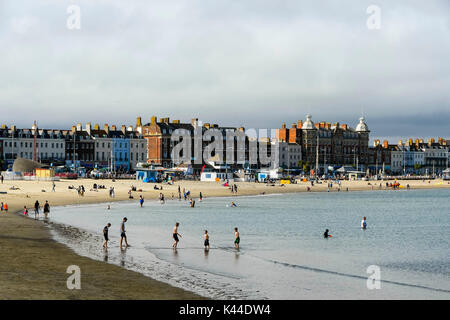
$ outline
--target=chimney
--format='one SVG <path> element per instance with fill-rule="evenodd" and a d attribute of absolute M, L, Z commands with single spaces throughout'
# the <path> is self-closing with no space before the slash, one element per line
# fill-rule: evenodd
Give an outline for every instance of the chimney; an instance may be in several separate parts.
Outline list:
<path fill-rule="evenodd" d="M 152 116 L 151 119 L 151 125 L 155 125 L 157 122 L 157 117 L 156 116 Z"/>
<path fill-rule="evenodd" d="M 111 131 L 117 131 L 117 129 L 116 125 L 112 125 L 111 127 Z"/>
<path fill-rule="evenodd" d="M 303 121 L 302 120 L 298 120 L 297 126 L 300 130 L 301 129 L 303 125 Z"/>
<path fill-rule="evenodd" d="M 317 129 L 321 128 L 320 127 L 320 123 L 316 123 L 314 124 Z"/>
<path fill-rule="evenodd" d="M 71 129 L 72 133 L 74 133 L 76 132 L 76 126 L 72 126 L 72 131 Z"/>
<path fill-rule="evenodd" d="M 403 145 L 403 141 L 400 139 L 398 142 L 398 146 L 402 146 Z"/>
<path fill-rule="evenodd" d="M 78 131 L 82 131 L 82 124 L 80 123 L 78 123 L 76 127 L 77 132 Z"/>
<path fill-rule="evenodd" d="M 109 134 L 109 125 L 107 124 L 104 125 L 104 131 L 107 133 L 105 134 Z"/>
<path fill-rule="evenodd" d="M 282 129 L 285 129 L 286 127 L 286 125 L 284 121 L 282 124 Z"/>
<path fill-rule="evenodd" d="M 172 123 L 175 124 L 180 124 L 180 120 L 173 120 Z"/>
<path fill-rule="evenodd" d="M 125 135 L 126 135 L 126 126 L 124 125 L 122 125 L 121 128 L 122 133 Z"/>
<path fill-rule="evenodd" d="M 142 119 L 139 115 L 139 117 L 137 117 L 136 124 L 137 129 L 138 127 L 142 127 Z"/>
<path fill-rule="evenodd" d="M 192 126 L 196 127 L 198 124 L 198 118 L 194 118 L 190 120 L 192 121 L 191 122 Z"/>
<path fill-rule="evenodd" d="M 95 124 L 94 126 L 94 130 L 101 130 L 99 128 L 99 124 Z"/>
<path fill-rule="evenodd" d="M 326 126 L 327 129 L 331 129 L 331 124 L 332 123 L 328 122 L 327 121 Z"/>
<path fill-rule="evenodd" d="M 383 146 L 386 150 L 387 149 L 389 145 L 387 140 L 384 140 L 383 142 Z"/>
<path fill-rule="evenodd" d="M 292 128 L 297 128 L 297 127 L 296 123 L 293 123 L 292 126 Z"/>
<path fill-rule="evenodd" d="M 90 123 L 86 123 L 86 131 L 90 136 L 91 134 L 91 123 L 89 122 Z"/>
<path fill-rule="evenodd" d="M 129 132 L 133 132 L 133 128 L 130 124 L 130 126 L 128 126 L 127 131 Z"/>
<path fill-rule="evenodd" d="M 411 146 L 413 145 L 413 140 L 411 137 L 408 141 L 408 145 Z"/>
<path fill-rule="evenodd" d="M 16 131 L 16 126 L 15 125 L 11 125 L 11 131 L 14 132 Z"/>
<path fill-rule="evenodd" d="M 209 123 L 205 123 L 204 127 L 207 129 L 211 128 L 210 127 L 210 124 Z"/>
<path fill-rule="evenodd" d="M 342 124 L 341 127 L 343 130 L 347 130 L 348 129 L 348 125 L 346 124 Z"/>

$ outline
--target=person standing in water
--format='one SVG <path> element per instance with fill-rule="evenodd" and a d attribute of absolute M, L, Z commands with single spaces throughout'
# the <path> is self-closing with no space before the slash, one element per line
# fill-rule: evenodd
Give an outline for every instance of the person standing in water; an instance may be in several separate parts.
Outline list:
<path fill-rule="evenodd" d="M 48 215 L 50 211 L 50 207 L 48 201 L 46 201 L 46 204 L 45 202 L 43 212 L 44 214 L 46 220 L 48 217 Z"/>
<path fill-rule="evenodd" d="M 329 231 L 330 230 L 326 229 L 323 235 L 325 239 L 326 238 L 328 238 L 332 236 L 330 234 L 329 236 Z"/>
<path fill-rule="evenodd" d="M 235 238 L 234 245 L 236 249 L 239 249 L 240 239 L 240 237 L 239 232 L 237 227 L 234 228 L 235 234 Z"/>
<path fill-rule="evenodd" d="M 202 192 L 200 192 L 199 195 L 199 201 L 202 201 L 203 195 L 202 197 Z"/>
<path fill-rule="evenodd" d="M 38 201 L 37 199 L 34 205 L 35 213 L 35 219 L 38 219 L 39 215 L 39 211 L 40 205 Z"/>
<path fill-rule="evenodd" d="M 182 237 L 181 234 L 178 233 L 179 222 L 176 222 L 175 226 L 173 230 L 173 236 L 174 242 L 173 247 L 176 251 L 177 247 L 177 245 L 179 241 L 178 235 L 180 237 Z"/>
<path fill-rule="evenodd" d="M 204 235 L 204 244 L 205 250 L 209 250 L 210 249 L 209 238 L 208 232 L 209 231 L 205 230 Z"/>
<path fill-rule="evenodd" d="M 361 222 L 361 227 L 364 231 L 367 227 L 366 216 L 365 218 L 364 216 Z"/>
<path fill-rule="evenodd" d="M 121 234 L 120 247 L 122 250 L 122 243 L 124 239 L 125 241 L 125 246 L 128 247 L 126 232 L 125 227 L 125 223 L 127 222 L 127 218 L 125 216 L 122 223 L 120 228 Z"/>
<path fill-rule="evenodd" d="M 109 239 L 108 235 L 109 229 L 110 226 L 111 228 L 111 224 L 109 223 L 104 227 L 103 231 L 104 239 L 105 239 L 103 244 L 103 248 L 107 249 L 108 248 L 108 244 L 107 246 Z"/>

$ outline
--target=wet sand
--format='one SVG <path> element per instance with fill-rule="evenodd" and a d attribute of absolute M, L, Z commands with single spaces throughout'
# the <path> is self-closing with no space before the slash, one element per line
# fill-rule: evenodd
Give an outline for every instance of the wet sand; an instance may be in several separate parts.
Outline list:
<path fill-rule="evenodd" d="M 0 299 L 195 299 L 202 298 L 195 294 L 146 277 L 140 274 L 105 262 L 97 261 L 77 255 L 69 248 L 53 240 L 49 228 L 44 222 L 25 218 L 21 213 L 25 204 L 33 217 L 33 203 L 38 200 L 42 207 L 47 199 L 51 206 L 128 200 L 128 191 L 132 184 L 143 192 L 133 192 L 134 200 L 138 201 L 140 193 L 147 199 L 156 199 L 162 191 L 166 198 L 177 197 L 178 183 L 172 186 L 163 183 L 163 190 L 153 190 L 154 184 L 146 184 L 132 180 L 120 180 L 113 182 L 109 180 L 64 180 L 56 183 L 56 192 L 51 192 L 53 183 L 46 181 L 5 181 L 0 186 L 0 192 L 8 192 L 0 195 L 0 201 L 8 203 L 9 211 L 0 213 L 0 254 L 2 258 L 0 262 Z M 254 195 L 265 193 L 305 192 L 309 183 L 280 186 L 269 186 L 257 183 L 238 183 L 238 195 Z M 204 197 L 215 196 L 232 196 L 231 190 L 219 183 L 211 182 L 190 182 L 180 181 L 180 187 L 191 191 L 191 196 L 197 199 L 200 191 Z M 67 290 L 66 282 L 69 275 L 66 271 L 69 265 L 78 265 L 81 270 L 81 290 Z M 424 181 L 402 181 L 402 185 L 410 184 L 411 189 L 428 188 L 450 188 L 448 181 Z M 363 181 L 342 183 L 341 192 L 345 192 L 347 187 L 351 191 L 379 189 L 378 182 L 374 187 Z M 79 196 L 75 190 L 69 190 L 68 185 L 84 185 L 86 189 L 85 197 Z M 327 191 L 327 183 L 313 186 L 312 191 Z M 106 190 L 90 191 L 94 183 L 105 185 Z M 111 185 L 115 188 L 115 198 L 110 198 L 107 191 Z M 9 190 L 13 185 L 20 190 Z M 334 185 L 331 192 L 338 191 Z M 381 182 L 383 190 L 385 182 Z"/>

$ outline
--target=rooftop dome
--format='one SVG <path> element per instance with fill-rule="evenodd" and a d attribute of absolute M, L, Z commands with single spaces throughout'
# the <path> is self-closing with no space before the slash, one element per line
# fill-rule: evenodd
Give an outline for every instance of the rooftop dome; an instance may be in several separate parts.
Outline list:
<path fill-rule="evenodd" d="M 314 124 L 311 119 L 311 115 L 307 114 L 309 115 L 306 115 L 306 120 L 303 124 L 302 129 L 316 129 Z"/>
<path fill-rule="evenodd" d="M 362 118 L 361 116 L 360 121 L 356 127 L 355 131 L 360 132 L 368 132 L 369 130 L 369 129 L 366 123 L 365 124 L 365 120 L 363 116 Z"/>

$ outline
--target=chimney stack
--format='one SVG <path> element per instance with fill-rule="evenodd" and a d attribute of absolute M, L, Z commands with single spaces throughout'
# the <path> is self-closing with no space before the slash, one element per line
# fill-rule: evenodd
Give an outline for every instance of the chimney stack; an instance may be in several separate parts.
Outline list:
<path fill-rule="evenodd" d="M 107 124 L 104 125 L 104 131 L 107 133 L 105 134 L 109 134 L 109 125 Z"/>
<path fill-rule="evenodd" d="M 157 117 L 156 116 L 152 116 L 151 119 L 151 125 L 156 125 L 157 121 Z"/>
<path fill-rule="evenodd" d="M 78 123 L 76 127 L 77 132 L 78 131 L 82 131 L 82 124 L 80 123 Z"/>
<path fill-rule="evenodd" d="M 122 133 L 125 135 L 126 135 L 126 126 L 124 125 L 122 125 L 121 128 Z"/>
<path fill-rule="evenodd" d="M 383 142 L 383 146 L 386 150 L 387 149 L 389 145 L 387 140 L 384 140 Z"/>

